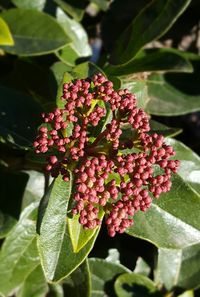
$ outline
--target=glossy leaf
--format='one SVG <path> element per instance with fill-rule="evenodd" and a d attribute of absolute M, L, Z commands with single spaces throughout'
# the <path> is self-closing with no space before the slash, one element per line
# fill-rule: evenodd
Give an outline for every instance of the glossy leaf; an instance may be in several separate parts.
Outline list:
<path fill-rule="evenodd" d="M 152 120 L 150 120 L 151 133 L 156 133 L 161 134 L 166 137 L 168 138 L 169 137 L 173 137 L 179 135 L 182 131 L 182 129 L 180 128 L 169 127 L 159 122 Z M 175 150 L 176 152 L 176 149 Z"/>
<path fill-rule="evenodd" d="M 36 9 L 41 11 L 42 10 L 43 10 L 47 1 L 48 0 L 33 0 L 35 1 L 29 0 L 11 0 L 14 5 L 19 8 L 30 9 Z"/>
<path fill-rule="evenodd" d="M 68 230 L 66 219 L 67 215 L 67 207 L 71 192 L 71 182 L 64 182 L 61 177 L 58 177 L 50 187 L 48 193 L 43 198 L 39 209 L 38 226 L 38 247 L 43 270 L 48 281 L 58 281 L 66 277 L 76 269 L 85 259 L 92 248 L 98 234 L 98 232 L 96 232 L 89 242 L 82 248 L 80 252 L 74 253 Z"/>
<path fill-rule="evenodd" d="M 1 97 L 0 100 L 0 107 L 2 114 L 0 121 L 0 129 L 1 141 L 6 142 L 10 144 L 15 147 L 24 148 L 31 146 L 35 137 L 37 127 L 38 127 L 41 121 L 40 118 L 40 114 L 43 110 L 41 106 L 35 101 L 33 97 L 26 95 L 11 88 L 0 86 Z M 21 120 L 23 117 L 23 121 Z"/>
<path fill-rule="evenodd" d="M 14 45 L 14 43 L 11 33 L 7 24 L 0 16 L 0 45 L 10 45 L 10 46 Z"/>
<path fill-rule="evenodd" d="M 154 74 L 149 76 L 147 81 L 148 93 L 149 100 L 146 107 L 146 111 L 152 114 L 166 116 L 172 116 L 185 114 L 196 111 L 200 110 L 200 94 L 192 94 L 188 93 L 183 90 L 177 88 L 167 81 L 167 76 L 159 74 Z"/>
<path fill-rule="evenodd" d="M 180 167 L 178 173 L 184 180 L 186 182 L 196 191 L 200 194 L 200 157 L 188 147 L 181 142 L 174 139 L 167 138 L 166 141 L 167 144 L 172 145 L 176 153 L 174 159 L 179 159 L 181 162 Z"/>
<path fill-rule="evenodd" d="M 0 210 L 0 239 L 1 239 L 7 236 L 8 234 L 16 223 L 16 220 L 12 217 L 8 215 L 3 213 Z"/>
<path fill-rule="evenodd" d="M 132 297 L 155 296 L 159 296 L 157 293 L 157 289 L 154 283 L 148 278 L 142 275 L 131 273 L 127 273 L 119 276 L 115 282 L 115 291 L 118 297 Z"/>
<path fill-rule="evenodd" d="M 86 259 L 73 273 L 71 273 L 69 277 L 67 277 L 64 281 L 64 288 L 67 293 L 69 296 L 78 297 L 90 297 L 91 289 L 91 284 L 90 273 L 88 263 Z"/>
<path fill-rule="evenodd" d="M 87 34 L 82 25 L 75 20 L 68 17 L 62 10 L 58 8 L 56 12 L 56 17 L 60 25 L 62 26 L 66 33 L 71 39 L 71 43 L 59 51 L 57 52 L 57 56 L 63 61 L 70 65 L 75 65 L 75 62 L 78 57 L 87 57 L 91 55 L 91 49 L 89 45 L 88 40 Z"/>
<path fill-rule="evenodd" d="M 141 274 L 145 276 L 149 276 L 149 275 L 151 271 L 151 269 L 149 265 L 145 262 L 143 258 L 139 257 L 138 258 L 136 262 L 136 265 L 134 271 L 134 273 L 139 274 Z"/>
<path fill-rule="evenodd" d="M 102 259 L 96 258 L 90 258 L 89 261 L 89 265 L 91 274 L 92 284 L 92 288 L 91 297 L 104 297 L 105 295 L 112 296 L 113 296 L 114 290 L 113 288 L 114 282 L 117 276 L 123 273 L 130 272 L 127 268 L 120 264 L 112 263 Z"/>
<path fill-rule="evenodd" d="M 25 172 L 28 174 L 29 178 L 24 191 L 22 199 L 22 209 L 23 209 L 33 202 L 39 202 L 39 200 L 43 197 L 45 189 L 45 178 L 44 174 L 40 173 L 36 171 L 31 170 Z"/>
<path fill-rule="evenodd" d="M 0 293 L 6 296 L 9 295 L 21 285 L 26 277 L 37 267 L 39 263 L 39 259 L 36 244 L 35 219 L 35 210 L 38 204 L 33 203 L 22 212 L 21 216 L 19 221 L 9 234 L 4 243 L 1 250 L 0 255 Z"/>
<path fill-rule="evenodd" d="M 156 280 L 157 284 L 163 284 L 169 291 L 174 287 L 179 287 L 185 289 L 191 289 L 199 286 L 199 282 L 200 264 L 200 243 L 196 243 L 185 248 L 175 249 L 167 249 L 163 248 L 159 249 L 158 258 L 158 264 L 156 274 Z"/>
<path fill-rule="evenodd" d="M 105 69 L 105 71 L 112 75 L 119 75 L 119 76 L 146 71 L 151 72 L 155 72 L 159 71 L 166 72 L 192 72 L 193 69 L 191 64 L 187 58 L 185 58 L 181 51 L 173 49 L 162 48 L 160 49 L 149 49 L 141 51 L 136 56 L 131 62 L 124 65 L 109 65 Z"/>
<path fill-rule="evenodd" d="M 54 0 L 55 4 L 56 3 L 66 12 L 72 17 L 76 20 L 79 21 L 81 20 L 84 14 L 84 10 L 87 4 L 88 3 L 84 0 L 76 0 L 76 2 L 75 4 L 73 0 Z"/>
<path fill-rule="evenodd" d="M 49 290 L 48 288 L 48 284 L 46 282 L 42 269 L 40 263 L 27 277 L 24 281 L 22 286 L 16 296 L 17 297 L 28 297 L 26 296 L 33 297 L 45 297 Z"/>
<path fill-rule="evenodd" d="M 36 10 L 16 9 L 11 9 L 3 12 L 1 16 L 7 23 L 10 28 L 14 41 L 14 46 L 11 47 L 5 46 L 2 47 L 4 50 L 12 54 L 22 55 L 25 56 L 46 54 L 54 51 L 62 47 L 70 42 L 70 38 L 66 34 L 62 27 L 58 24 L 54 18 L 47 14 L 40 12 Z"/>
<path fill-rule="evenodd" d="M 134 217 L 135 225 L 126 231 L 127 233 L 150 241 L 158 247 L 167 248 L 181 249 L 197 243 L 200 239 L 200 216 L 198 215 L 200 212 L 200 195 L 189 186 L 182 178 L 177 175 L 174 175 L 172 181 L 172 189 L 167 193 L 162 195 L 158 200 L 154 199 L 152 205 L 146 213 L 138 212 Z"/>
<path fill-rule="evenodd" d="M 175 2 L 172 0 L 156 0 L 147 5 L 135 18 L 132 22 L 127 28 L 120 36 L 118 39 L 111 58 L 111 62 L 114 64 L 122 64 L 126 63 L 134 58 L 137 53 L 143 46 L 151 41 L 160 37 L 169 30 L 169 29 L 190 3 L 190 0 L 179 0 Z M 124 49 L 124 44 L 127 46 Z"/>
<path fill-rule="evenodd" d="M 123 78 L 121 80 L 121 84 L 120 88 L 125 89 L 123 88 L 127 88 L 131 93 L 135 94 L 137 101 L 137 106 L 141 108 L 145 109 L 146 106 L 149 100 L 148 94 L 148 90 L 146 81 L 144 79 L 140 79 L 142 78 L 135 76 L 137 77 Z"/>
<path fill-rule="evenodd" d="M 100 226 L 93 229 L 84 229 L 82 225 L 79 222 L 79 216 L 77 215 L 70 218 L 68 218 L 68 225 L 70 237 L 73 248 L 74 253 L 76 253 L 80 251 L 90 240 L 95 234 L 98 228 L 99 230 Z M 101 219 L 103 218 L 105 212 L 101 211 L 98 218 Z"/>

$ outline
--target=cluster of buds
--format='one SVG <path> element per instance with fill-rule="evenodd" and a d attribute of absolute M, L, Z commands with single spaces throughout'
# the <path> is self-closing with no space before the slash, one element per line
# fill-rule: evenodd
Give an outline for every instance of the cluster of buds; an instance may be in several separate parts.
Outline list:
<path fill-rule="evenodd" d="M 179 165 L 179 160 L 169 160 L 175 153 L 172 147 L 165 144 L 163 135 L 150 134 L 149 117 L 142 109 L 136 107 L 136 97 L 127 90 L 114 90 L 112 82 L 108 80 L 102 74 L 97 74 L 90 78 L 75 81 L 63 84 L 63 94 L 61 98 L 64 108 L 56 108 L 52 113 L 42 114 L 45 123 L 39 128 L 39 133 L 33 145 L 36 153 L 53 153 L 47 157 L 48 163 L 46 168 L 54 178 L 61 174 L 64 181 L 69 181 L 69 170 L 74 174 L 75 190 L 72 198 L 74 203 L 72 210 L 73 215 L 79 215 L 79 221 L 85 229 L 92 229 L 101 224 L 102 213 L 105 213 L 105 222 L 110 236 L 114 236 L 117 232 L 122 233 L 133 224 L 133 216 L 138 210 L 145 211 L 150 207 L 153 198 L 158 198 L 161 193 L 169 191 L 171 187 L 171 174 L 176 172 Z M 132 136 L 126 137 L 127 125 Z"/>

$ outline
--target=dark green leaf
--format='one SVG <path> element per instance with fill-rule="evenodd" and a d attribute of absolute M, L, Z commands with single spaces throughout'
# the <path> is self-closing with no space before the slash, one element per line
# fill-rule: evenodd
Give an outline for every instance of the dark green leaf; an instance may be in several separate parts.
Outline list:
<path fill-rule="evenodd" d="M 139 274 L 141 274 L 145 276 L 149 276 L 150 272 L 151 272 L 151 269 L 149 265 L 145 262 L 143 258 L 139 257 L 138 257 L 134 271 L 134 273 Z"/>
<path fill-rule="evenodd" d="M 4 20 L 0 17 L 0 45 L 10 45 L 10 46 L 14 45 L 14 42 L 10 31 L 8 26 Z"/>
<path fill-rule="evenodd" d="M 8 215 L 3 213 L 0 210 L 0 239 L 1 239 L 7 236 L 8 234 L 16 223 L 16 220 L 12 217 Z"/>
<path fill-rule="evenodd" d="M 1 94 L 0 99 L 0 107 L 1 111 L 0 124 L 0 131 L 1 141 L 4 142 L 10 143 L 13 147 L 26 148 L 32 145 L 36 134 L 36 130 L 40 123 L 40 114 L 42 110 L 41 106 L 35 101 L 33 97 L 24 94 L 17 91 L 13 89 L 2 86 L 0 86 L 0 90 Z"/>
<path fill-rule="evenodd" d="M 131 273 L 126 273 L 121 275 L 120 275 L 115 282 L 115 291 L 118 297 L 138 297 L 159 296 L 155 284 L 148 278 L 142 275 Z"/>
<path fill-rule="evenodd" d="M 118 264 L 115 264 L 102 259 L 94 258 L 90 258 L 89 261 L 89 265 L 91 274 L 92 282 L 92 290 L 91 297 L 104 297 L 105 295 L 112 296 L 113 296 L 114 290 L 113 288 L 116 277 L 121 274 L 126 272 L 130 272 L 127 268 L 122 265 Z"/>
<path fill-rule="evenodd" d="M 23 172 L 16 172 L 16 169 L 14 172 L 3 167 L 0 167 L 0 198 L 1 196 L 0 203 L 0 208 L 4 214 L 7 214 L 12 216 L 18 219 L 21 209 L 21 204 L 23 195 L 29 178 L 28 174 L 27 174 Z"/>
<path fill-rule="evenodd" d="M 148 94 L 149 100 L 146 107 L 147 112 L 157 115 L 170 116 L 180 115 L 185 114 L 191 112 L 200 110 L 200 97 L 199 93 L 187 93 L 180 89 L 174 86 L 168 80 L 166 75 L 156 74 L 152 74 L 154 75 L 149 76 L 147 82 L 148 90 Z M 176 77 L 174 73 L 173 75 L 176 82 Z M 189 73 L 184 75 L 190 75 Z M 195 89 L 192 90 L 195 92 Z"/>
<path fill-rule="evenodd" d="M 81 20 L 84 14 L 84 10 L 87 4 L 87 1 L 83 0 L 76 0 L 75 2 L 72 0 L 54 0 L 55 4 L 56 3 L 66 12 L 72 17 L 76 20 L 79 21 Z"/>
<path fill-rule="evenodd" d="M 169 29 L 190 3 L 190 0 L 178 0 L 174 2 L 174 0 L 156 0 L 147 5 L 136 17 L 123 33 L 122 33 L 118 39 L 111 58 L 111 62 L 114 64 L 122 64 L 126 63 L 134 58 L 138 51 L 146 44 L 151 41 L 160 37 L 169 30 Z M 127 46 L 124 49 L 124 44 Z"/>
<path fill-rule="evenodd" d="M 131 62 L 124 65 L 109 65 L 105 68 L 105 72 L 109 73 L 111 75 L 119 75 L 119 76 L 146 71 L 151 72 L 161 71 L 164 72 L 192 72 L 193 69 L 191 63 L 183 56 L 182 52 L 174 49 L 161 48 L 159 49 L 149 49 L 141 51 L 136 56 Z"/>
<path fill-rule="evenodd" d="M 86 259 L 73 273 L 71 273 L 69 277 L 67 277 L 64 281 L 64 288 L 65 290 L 69 296 L 78 297 L 90 297 L 91 289 L 91 284 L 90 273 L 88 263 Z"/>
<path fill-rule="evenodd" d="M 153 243 L 158 247 L 179 249 L 184 248 L 197 243 L 200 239 L 200 195 L 195 191 L 177 175 L 174 175 L 172 181 L 172 189 L 167 193 L 161 195 L 160 199 L 154 200 L 150 208 L 146 213 L 138 212 L 134 217 L 135 225 L 126 231 L 127 233 L 134 236 L 145 239 Z"/>
<path fill-rule="evenodd" d="M 166 137 L 173 137 L 181 133 L 182 131 L 182 129 L 180 128 L 169 127 L 156 121 L 152 120 L 150 120 L 151 133 L 156 133 L 161 134 Z"/>
<path fill-rule="evenodd" d="M 28 297 L 26 296 L 33 297 L 45 297 L 48 291 L 48 285 L 46 282 L 42 269 L 40 263 L 27 277 L 24 281 L 22 286 L 16 296 L 17 297 Z"/>
<path fill-rule="evenodd" d="M 16 9 L 12 9 L 2 12 L 1 17 L 6 21 L 10 28 L 12 35 L 14 39 L 14 46 L 10 47 L 7 46 L 1 47 L 6 51 L 12 54 L 23 55 L 23 56 L 38 55 L 46 54 L 54 51 L 62 47 L 71 41 L 61 26 L 57 23 L 55 19 L 49 15 L 36 10 Z"/>
<path fill-rule="evenodd" d="M 11 0 L 14 5 L 19 8 L 30 9 L 36 9 L 41 11 L 42 10 L 43 10 L 47 1 L 48 0 L 33 0 L 35 1 L 31 0 Z"/>
<path fill-rule="evenodd" d="M 5 241 L 2 247 L 0 254 L 0 293 L 7 296 L 12 294 L 12 292 L 18 288 L 23 282 L 26 277 L 37 267 L 39 263 L 39 259 L 36 244 L 35 219 L 35 210 L 38 204 L 33 203 L 22 212 L 19 222 L 16 225 L 11 231 Z"/>
<path fill-rule="evenodd" d="M 38 245 L 41 261 L 46 278 L 50 281 L 57 281 L 66 277 L 76 269 L 85 259 L 92 248 L 98 234 L 98 230 L 88 243 L 78 253 L 74 253 L 68 230 L 66 219 L 67 217 L 67 207 L 71 192 L 71 182 L 64 182 L 61 177 L 58 177 L 50 187 L 49 190 L 42 200 L 42 204 L 39 209 L 38 226 Z"/>

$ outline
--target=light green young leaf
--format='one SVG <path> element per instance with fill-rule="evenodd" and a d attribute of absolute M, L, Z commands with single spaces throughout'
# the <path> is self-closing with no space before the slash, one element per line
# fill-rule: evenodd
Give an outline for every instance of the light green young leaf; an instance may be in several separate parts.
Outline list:
<path fill-rule="evenodd" d="M 14 43 L 11 33 L 7 24 L 1 16 L 0 19 L 0 45 L 6 45 L 13 46 L 14 44 Z"/>
<path fill-rule="evenodd" d="M 14 5 L 19 8 L 30 9 L 36 9 L 40 11 L 42 11 L 44 8 L 47 1 L 48 0 L 33 0 L 35 1 L 31 0 L 11 0 Z"/>
<path fill-rule="evenodd" d="M 78 252 L 89 242 L 96 232 L 100 227 L 100 226 L 97 227 L 93 229 L 84 229 L 82 225 L 79 222 L 79 216 L 77 215 L 70 218 L 68 218 L 68 225 L 70 237 L 73 248 L 74 253 L 76 253 Z M 100 211 L 98 218 L 102 220 L 104 215 L 104 211 Z"/>

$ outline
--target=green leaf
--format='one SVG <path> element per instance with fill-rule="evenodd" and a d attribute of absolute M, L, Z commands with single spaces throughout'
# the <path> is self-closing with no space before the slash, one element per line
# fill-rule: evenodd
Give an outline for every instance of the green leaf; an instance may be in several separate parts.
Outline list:
<path fill-rule="evenodd" d="M 127 233 L 134 236 L 145 239 L 158 247 L 167 248 L 181 249 L 197 243 L 200 239 L 200 195 L 190 187 L 187 183 L 183 181 L 181 177 L 177 174 L 172 177 L 172 187 L 170 192 L 161 195 L 159 200 L 154 199 L 152 205 L 146 213 L 138 212 L 134 217 L 135 225 L 126 231 Z"/>
<path fill-rule="evenodd" d="M 16 9 L 11 9 L 3 12 L 1 16 L 7 23 L 10 28 L 15 43 L 13 47 L 3 46 L 2 48 L 9 53 L 23 56 L 40 55 L 49 53 L 53 52 L 66 45 L 70 40 L 61 26 L 57 23 L 55 19 L 49 15 L 36 10 Z"/>
<path fill-rule="evenodd" d="M 30 9 L 36 9 L 40 11 L 42 11 L 44 8 L 47 1 L 48 0 L 33 0 L 35 1 L 29 0 L 11 0 L 14 5 L 19 8 Z"/>
<path fill-rule="evenodd" d="M 101 10 L 105 11 L 109 8 L 110 2 L 109 4 L 109 0 L 89 0 L 90 2 L 96 4 Z"/>
<path fill-rule="evenodd" d="M 134 273 L 139 274 L 141 274 L 147 277 L 150 274 L 151 270 L 150 266 L 145 262 L 143 258 L 139 257 L 138 257 L 134 271 Z"/>
<path fill-rule="evenodd" d="M 186 291 L 182 294 L 177 296 L 180 297 L 194 297 L 194 291 L 190 290 L 188 291 Z"/>
<path fill-rule="evenodd" d="M 93 237 L 97 230 L 98 228 L 99 230 L 100 226 L 93 229 L 84 229 L 82 225 L 79 222 L 79 215 L 77 215 L 70 218 L 68 218 L 68 225 L 70 237 L 73 248 L 74 253 L 76 253 L 80 251 L 90 240 Z M 103 219 L 104 213 L 103 211 L 100 211 L 98 218 L 101 219 Z"/>
<path fill-rule="evenodd" d="M 182 53 L 183 52 L 173 49 L 161 48 L 159 49 L 150 49 L 144 50 L 139 52 L 136 56 L 131 62 L 124 65 L 112 65 L 108 64 L 108 65 L 104 70 L 111 75 L 118 75 L 120 76 L 135 73 L 148 71 L 149 72 L 154 72 L 158 71 L 167 72 L 192 72 L 193 70 L 192 64 L 189 61 Z"/>
<path fill-rule="evenodd" d="M 44 174 L 40 173 L 36 171 L 31 170 L 26 172 L 29 176 L 29 178 L 25 188 L 22 200 L 22 209 L 23 209 L 33 202 L 39 202 L 39 200 L 43 197 L 45 189 L 45 178 Z"/>
<path fill-rule="evenodd" d="M 40 119 L 40 115 L 43 110 L 40 105 L 35 101 L 33 97 L 24 94 L 13 89 L 2 86 L 0 86 L 1 97 L 0 100 L 1 117 L 0 122 L 0 130 L 1 142 L 5 142 L 10 144 L 15 147 L 22 148 L 27 148 L 32 145 L 35 137 L 35 132 L 41 121 Z"/>
<path fill-rule="evenodd" d="M 160 37 L 170 29 L 170 28 L 187 7 L 191 1 L 189 0 L 177 0 L 175 3 L 174 0 L 156 0 L 148 4 L 135 18 L 132 22 L 127 28 L 120 36 L 117 41 L 116 45 L 113 51 L 111 58 L 111 62 L 114 64 L 122 64 L 126 63 L 134 58 L 137 53 L 143 46 L 151 41 Z M 124 49 L 124 44 L 127 46 Z"/>
<path fill-rule="evenodd" d="M 200 260 L 200 243 L 195 243 L 195 244 L 185 247 L 178 249 L 169 249 L 163 248 L 159 249 L 158 254 L 158 264 L 155 277 L 157 284 L 161 285 L 161 284 L 165 286 L 169 291 L 174 287 L 179 287 L 185 289 L 190 289 L 195 288 L 199 286 Z"/>
<path fill-rule="evenodd" d="M 39 210 L 38 223 L 38 247 L 43 270 L 48 281 L 58 281 L 66 277 L 76 269 L 85 259 L 92 248 L 98 234 L 98 229 L 95 234 L 80 252 L 74 253 L 68 230 L 66 219 L 67 215 L 67 208 L 71 192 L 71 182 L 64 182 L 60 176 L 53 182 L 53 183 L 42 200 Z"/>
<path fill-rule="evenodd" d="M 0 211 L 0 239 L 1 239 L 7 236 L 13 227 L 16 223 L 16 220 L 12 217 L 6 214 L 5 214 Z"/>
<path fill-rule="evenodd" d="M 75 77 L 75 78 L 84 79 L 91 76 L 96 73 L 99 72 L 103 74 L 105 73 L 98 67 L 98 66 L 91 62 L 85 62 L 76 66 L 73 70 Z"/>
<path fill-rule="evenodd" d="M 131 77 L 132 76 L 124 78 L 120 78 L 121 82 L 121 84 L 120 88 L 124 89 L 126 88 L 132 93 L 136 96 L 137 102 L 137 106 L 141 108 L 145 109 L 146 106 L 149 100 L 148 93 L 147 84 L 145 80 L 139 77 L 135 76 Z"/>
<path fill-rule="evenodd" d="M 91 284 L 90 273 L 88 263 L 86 259 L 73 273 L 72 273 L 65 279 L 64 280 L 64 288 L 68 295 L 68 296 L 79 297 L 90 297 L 91 289 Z"/>
<path fill-rule="evenodd" d="M 39 259 L 36 244 L 35 219 L 35 210 L 38 204 L 33 203 L 22 212 L 19 222 L 16 225 L 11 231 L 6 239 L 3 244 L 0 254 L 0 293 L 7 296 L 12 294 L 23 282 L 26 277 L 37 267 L 39 263 Z"/>
<path fill-rule="evenodd" d="M 14 45 L 14 43 L 11 33 L 7 24 L 0 16 L 0 45 L 10 45 L 10 46 Z"/>
<path fill-rule="evenodd" d="M 83 18 L 84 12 L 85 7 L 86 9 L 87 3 L 85 0 L 76 0 L 76 2 L 75 4 L 73 0 L 54 0 L 54 2 L 58 5 L 66 12 L 77 21 L 79 21 Z"/>
<path fill-rule="evenodd" d="M 167 138 L 165 142 L 173 147 L 176 153 L 174 159 L 177 159 L 181 161 L 180 167 L 178 171 L 178 173 L 184 180 L 186 182 L 196 191 L 200 194 L 200 157 L 188 147 L 181 142 L 174 139 Z"/>
<path fill-rule="evenodd" d="M 185 114 L 196 111 L 200 110 L 200 96 L 188 95 L 182 92 L 171 85 L 167 82 L 164 75 L 155 74 L 150 76 L 147 83 L 148 87 L 148 94 L 149 100 L 146 107 L 146 111 L 150 113 L 150 114 L 166 116 L 173 116 Z"/>
<path fill-rule="evenodd" d="M 68 45 L 59 51 L 57 52 L 57 56 L 64 62 L 65 62 L 70 65 L 75 65 L 75 62 L 78 57 L 86 57 L 91 56 L 91 49 L 89 45 L 88 40 L 87 34 L 82 25 L 75 20 L 68 17 L 62 10 L 58 8 L 56 12 L 56 17 L 59 23 L 63 28 L 68 36 L 71 38 L 72 42 Z"/>
<path fill-rule="evenodd" d="M 153 120 L 150 120 L 151 133 L 156 133 L 161 134 L 166 137 L 173 137 L 179 135 L 182 131 L 182 129 L 180 128 L 169 127 L 163 124 Z"/>
<path fill-rule="evenodd" d="M 136 297 L 159 296 L 155 284 L 148 278 L 142 275 L 131 273 L 126 273 L 121 275 L 120 275 L 115 282 L 115 291 L 118 297 Z"/>
<path fill-rule="evenodd" d="M 26 296 L 33 297 L 45 297 L 48 292 L 48 285 L 46 282 L 42 269 L 40 263 L 27 277 L 24 281 L 22 286 L 16 296 L 17 297 L 28 297 Z"/>
<path fill-rule="evenodd" d="M 105 295 L 109 296 L 113 296 L 114 292 L 113 287 L 115 278 L 119 275 L 123 273 L 130 272 L 127 268 L 120 264 L 112 263 L 102 259 L 96 258 L 90 258 L 89 261 L 89 265 L 91 274 L 92 284 L 92 288 L 91 297 L 104 297 Z"/>
<path fill-rule="evenodd" d="M 52 297 L 64 297 L 64 290 L 62 285 L 57 283 L 58 284 L 50 284 L 50 293 Z"/>

